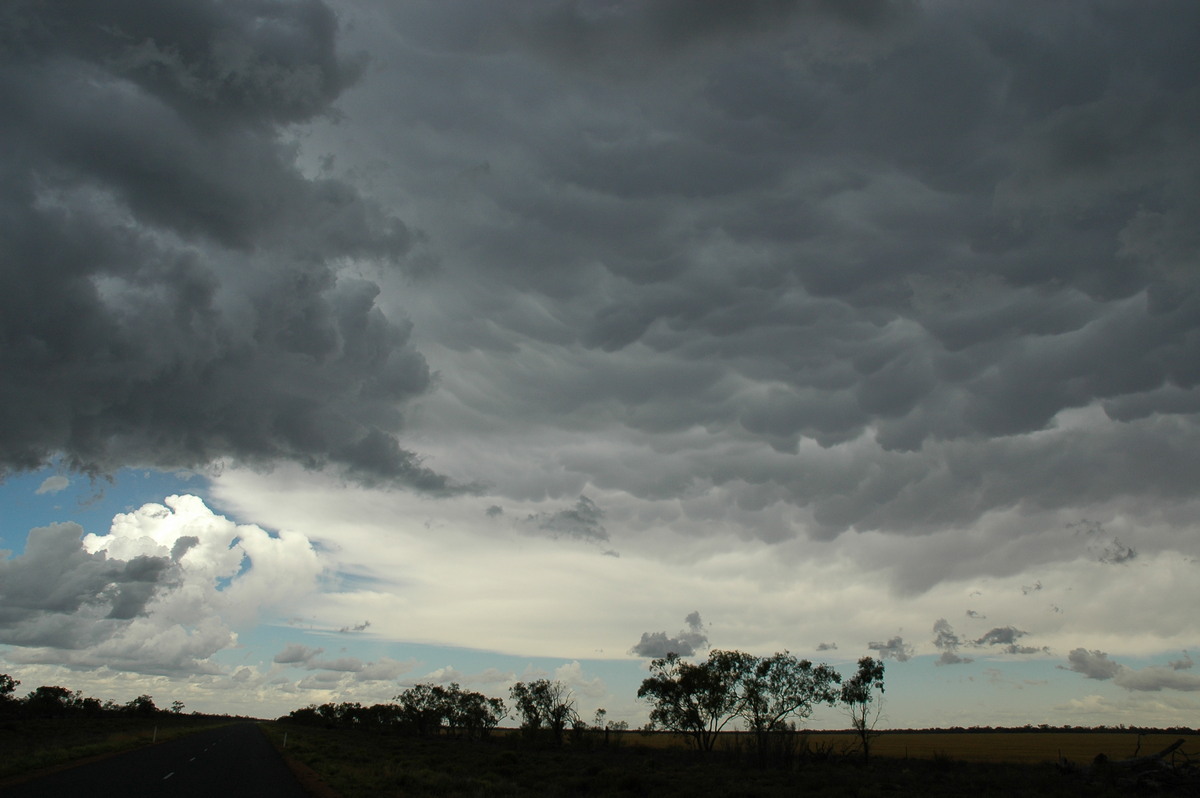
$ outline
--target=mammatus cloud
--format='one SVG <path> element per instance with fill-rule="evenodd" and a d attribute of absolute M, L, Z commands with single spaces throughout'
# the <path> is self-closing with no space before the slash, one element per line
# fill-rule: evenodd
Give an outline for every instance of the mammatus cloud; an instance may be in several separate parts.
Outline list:
<path fill-rule="evenodd" d="M 673 653 L 683 656 L 694 656 L 700 649 L 709 647 L 708 638 L 699 611 L 694 611 L 685 618 L 687 628 L 679 632 L 677 636 L 671 638 L 664 632 L 643 632 L 638 643 L 633 646 L 630 653 L 636 656 L 650 658 L 661 658 Z"/>
<path fill-rule="evenodd" d="M 235 629 L 257 622 L 263 612 L 280 609 L 313 591 L 321 566 L 307 538 L 291 532 L 271 534 L 254 525 L 238 525 L 213 513 L 195 496 L 171 496 L 162 504 L 148 504 L 133 512 L 117 515 L 107 535 L 85 534 L 79 524 L 69 523 L 31 530 L 23 555 L 0 562 L 0 643 L 16 647 L 8 655 L 15 662 L 110 668 L 142 673 L 171 675 L 218 674 L 222 670 L 210 657 L 238 642 Z M 290 648 L 278 655 L 299 661 L 313 652 Z"/>
<path fill-rule="evenodd" d="M 868 642 L 868 649 L 876 652 L 881 659 L 894 659 L 900 662 L 907 662 L 913 656 L 913 646 L 904 642 L 901 636 L 897 635 L 884 642 Z"/>
<path fill-rule="evenodd" d="M 1200 676 L 1183 672 L 1191 668 L 1191 658 L 1185 654 L 1184 659 L 1172 662 L 1167 667 L 1151 666 L 1139 669 L 1133 669 L 1111 660 L 1105 652 L 1078 648 L 1068 653 L 1068 666 L 1061 668 L 1079 673 L 1090 679 L 1108 680 L 1130 691 L 1157 692 L 1165 689 L 1194 692 L 1200 690 Z"/>
<path fill-rule="evenodd" d="M 154 0 L 88 4 L 17 0 L 4 6 L 1 85 L 7 114 L 0 145 L 4 183 L 0 204 L 7 236 L 0 255 L 0 366 L 7 387 L 0 394 L 0 473 L 41 466 L 58 455 L 71 467 L 94 473 L 129 465 L 202 467 L 224 459 L 261 465 L 285 459 L 315 468 L 331 466 L 352 477 L 445 493 L 454 486 L 398 443 L 402 404 L 431 386 L 428 365 L 409 343 L 410 324 L 379 309 L 377 284 L 346 272 L 344 264 L 363 261 L 401 269 L 418 236 L 342 180 L 304 175 L 284 134 L 288 126 L 337 113 L 332 101 L 361 74 L 362 62 L 338 53 L 336 16 L 321 1 L 251 5 L 182 0 L 167 8 Z"/>

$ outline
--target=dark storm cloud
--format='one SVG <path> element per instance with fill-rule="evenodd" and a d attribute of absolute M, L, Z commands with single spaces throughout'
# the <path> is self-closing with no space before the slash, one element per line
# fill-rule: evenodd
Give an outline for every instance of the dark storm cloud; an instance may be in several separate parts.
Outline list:
<path fill-rule="evenodd" d="M 830 538 L 850 528 L 906 532 L 970 525 L 992 510 L 1050 511 L 1127 497 L 1187 500 L 1197 479 L 1200 287 L 1193 270 L 1200 191 L 1200 59 L 1185 32 L 1200 22 L 1200 8 L 1186 1 L 1131 8 L 1079 1 L 1056 4 L 783 3 L 722 5 L 544 2 L 520 6 L 415 4 L 393 10 L 399 62 L 437 83 L 378 88 L 390 124 L 436 130 L 415 152 L 437 154 L 446 139 L 466 153 L 419 172 L 429 185 L 487 162 L 455 199 L 470 216 L 446 215 L 437 222 L 463 307 L 438 333 L 455 352 L 492 353 L 504 364 L 460 391 L 475 411 L 569 430 L 626 428 L 645 437 L 648 467 L 631 470 L 620 456 L 570 464 L 580 479 L 649 498 L 674 498 L 719 485 L 747 507 L 789 503 L 811 511 L 814 533 Z M 675 446 L 672 438 L 700 428 L 722 445 Z M 1063 412 L 1094 410 L 1078 427 L 1064 422 Z M 818 447 L 862 444 L 827 459 Z"/>
<path fill-rule="evenodd" d="M 357 478 L 445 491 L 450 483 L 397 444 L 398 404 L 425 391 L 431 380 L 425 360 L 409 344 L 410 326 L 379 311 L 376 285 L 338 271 L 349 258 L 401 264 L 415 235 L 345 182 L 303 175 L 283 126 L 337 113 L 330 103 L 360 75 L 361 63 L 337 53 L 337 19 L 320 0 L 289 3 L 155 2 L 74 3 L 17 1 L 0 11 L 0 93 L 7 117 L 0 139 L 0 222 L 6 233 L 0 253 L 0 471 L 35 467 L 60 453 L 72 467 L 100 473 L 123 465 L 200 466 L 224 457 L 257 464 L 291 459 L 311 468 L 334 464 Z"/>
<path fill-rule="evenodd" d="M 709 646 L 708 638 L 699 611 L 694 611 L 685 618 L 687 628 L 679 632 L 677 636 L 671 638 L 664 632 L 643 632 L 638 643 L 631 648 L 630 653 L 636 656 L 650 658 L 661 658 L 673 653 L 683 656 L 693 656 L 700 650 Z"/>
<path fill-rule="evenodd" d="M 147 605 L 162 588 L 174 584 L 174 565 L 168 558 L 140 556 L 127 561 L 108 558 L 103 552 L 91 554 L 82 547 L 82 528 L 76 523 L 64 523 L 30 530 L 23 555 L 0 561 L 0 642 L 21 646 L 46 646 L 63 649 L 84 648 L 115 634 L 124 622 L 145 614 Z"/>

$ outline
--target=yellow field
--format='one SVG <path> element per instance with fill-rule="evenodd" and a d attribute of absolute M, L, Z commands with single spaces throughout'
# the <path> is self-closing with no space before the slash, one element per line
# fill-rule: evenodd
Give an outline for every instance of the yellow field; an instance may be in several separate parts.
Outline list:
<path fill-rule="evenodd" d="M 1063 757 L 1079 764 L 1089 764 L 1097 754 L 1103 753 L 1110 759 L 1119 759 L 1156 753 L 1182 737 L 1188 741 L 1182 750 L 1194 754 L 1200 753 L 1200 735 L 1146 734 L 1141 736 L 1141 746 L 1138 752 L 1139 736 L 1136 732 L 1037 732 L 915 733 L 896 732 L 882 734 L 873 741 L 872 751 L 880 756 L 895 757 L 932 758 L 942 756 L 964 761 L 987 762 L 1017 762 L 1021 763 L 1054 762 Z M 851 736 L 845 735 L 846 742 L 851 742 Z M 824 736 L 814 736 L 815 741 Z"/>
<path fill-rule="evenodd" d="M 881 732 L 872 742 L 872 753 L 883 757 L 932 759 L 940 756 L 959 761 L 1028 763 L 1053 762 L 1065 758 L 1079 764 L 1089 764 L 1100 752 L 1113 760 L 1156 753 L 1182 737 L 1188 742 L 1179 750 L 1194 757 L 1200 754 L 1200 735 L 1176 734 L 1139 734 L 1135 732 L 912 732 Z M 843 753 L 857 750 L 857 738 L 848 733 L 828 732 L 810 732 L 807 739 L 811 749 L 830 747 L 832 752 Z M 681 735 L 666 733 L 645 734 L 628 731 L 623 738 L 630 744 L 651 747 L 684 747 L 688 741 Z M 728 733 L 718 739 L 717 748 L 751 747 L 754 743 L 746 734 Z"/>

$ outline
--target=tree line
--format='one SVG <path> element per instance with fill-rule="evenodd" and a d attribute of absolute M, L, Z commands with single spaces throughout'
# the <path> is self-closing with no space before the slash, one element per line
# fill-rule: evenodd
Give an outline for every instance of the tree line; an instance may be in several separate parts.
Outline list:
<path fill-rule="evenodd" d="M 831 666 L 800 659 L 786 651 L 763 657 L 739 651 L 713 650 L 705 660 L 692 662 L 674 653 L 652 661 L 637 696 L 651 704 L 649 729 L 682 733 L 701 754 L 712 751 L 720 733 L 739 726 L 749 733 L 762 760 L 795 744 L 800 727 L 818 705 L 840 706 L 857 736 L 864 759 L 868 758 L 884 690 L 884 664 L 871 656 L 859 659 L 857 671 L 845 679 Z M 502 700 L 452 685 L 416 684 L 393 698 L 394 703 L 365 706 L 351 702 L 312 705 L 292 712 L 280 720 L 334 728 L 387 729 L 426 737 L 442 735 L 481 739 L 510 714 L 510 707 Z M 608 721 L 605 709 L 598 709 L 591 726 L 580 717 L 573 691 L 562 681 L 541 680 L 514 683 L 509 692 L 512 716 L 530 739 L 544 738 L 563 745 L 569 731 L 577 735 L 587 731 L 621 732 L 628 728 L 624 721 Z"/>
<path fill-rule="evenodd" d="M 711 752 L 721 732 L 739 727 L 749 733 L 762 760 L 795 744 L 797 730 L 819 705 L 841 706 L 858 738 L 863 756 L 867 759 L 884 689 L 884 663 L 869 656 L 858 660 L 858 670 L 845 680 L 833 667 L 798 658 L 786 651 L 762 657 L 735 650 L 712 650 L 706 659 L 693 662 L 673 653 L 653 661 L 636 695 L 651 705 L 646 731 L 662 730 L 683 734 L 701 754 Z M 366 706 L 356 702 L 329 703 L 296 709 L 280 720 L 308 725 L 408 733 L 423 737 L 442 736 L 483 739 L 511 714 L 529 739 L 548 739 L 561 746 L 570 732 L 577 735 L 590 731 L 610 732 L 627 730 L 624 721 L 608 721 L 605 709 L 598 709 L 591 726 L 580 716 L 573 691 L 564 682 L 544 679 L 515 683 L 509 690 L 510 707 L 503 700 L 462 688 L 459 684 L 415 684 L 393 698 L 393 702 Z M 124 704 L 98 700 L 60 686 L 41 686 L 23 698 L 16 698 L 17 680 L 0 673 L 0 714 L 45 717 L 114 714 L 151 715 L 162 712 L 148 694 L 139 696 Z M 185 706 L 176 700 L 169 711 L 179 715 Z"/>
<path fill-rule="evenodd" d="M 79 691 L 56 685 L 40 686 L 22 698 L 17 697 L 16 688 L 22 683 L 7 674 L 0 673 L 0 715 L 38 718 L 91 717 L 113 715 L 151 716 L 168 711 L 156 706 L 152 696 L 143 694 L 123 704 L 114 701 L 85 696 Z M 185 705 L 179 701 L 173 701 L 169 713 L 181 714 Z"/>

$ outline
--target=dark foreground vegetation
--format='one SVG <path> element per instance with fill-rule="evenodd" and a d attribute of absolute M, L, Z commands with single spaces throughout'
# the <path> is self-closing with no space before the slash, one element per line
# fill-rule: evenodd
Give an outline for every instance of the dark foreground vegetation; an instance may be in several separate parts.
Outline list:
<path fill-rule="evenodd" d="M 594 729 L 570 735 L 561 747 L 548 737 L 537 741 L 516 730 L 498 730 L 484 740 L 445 736 L 433 737 L 309 726 L 279 722 L 267 726 L 268 735 L 290 756 L 313 770 L 335 795 L 347 798 L 362 796 L 694 796 L 874 796 L 1082 796 L 1089 798 L 1136 795 L 1197 796 L 1197 771 L 1179 751 L 1174 761 L 1140 771 L 1116 765 L 1066 768 L 1055 762 L 1056 750 L 1049 747 L 1045 763 L 968 762 L 944 752 L 928 758 L 886 757 L 883 746 L 867 765 L 857 751 L 845 751 L 854 735 L 795 735 L 795 747 L 764 763 L 753 740 L 745 734 L 725 734 L 711 752 L 700 754 L 676 734 L 635 732 L 608 733 Z M 1004 731 L 970 735 L 969 746 L 984 740 L 1003 746 Z M 1126 734 L 1131 749 L 1136 735 Z M 1087 732 L 1066 734 L 1087 738 Z"/>
<path fill-rule="evenodd" d="M 228 717 L 184 713 L 184 705 L 176 701 L 167 711 L 158 707 L 150 695 L 142 695 L 123 704 L 86 696 L 61 686 L 40 686 L 20 698 L 16 692 L 20 682 L 5 674 L 0 674 L 0 780 L 0 795 L 5 781 L 18 776 L 163 740 L 233 720 Z"/>

